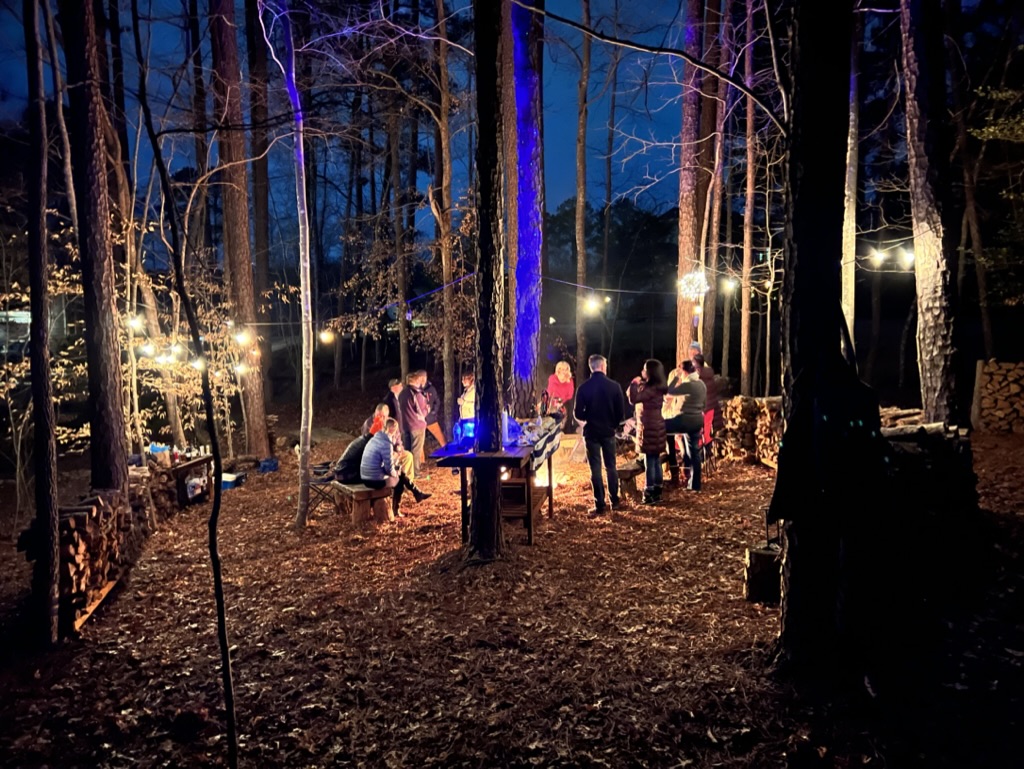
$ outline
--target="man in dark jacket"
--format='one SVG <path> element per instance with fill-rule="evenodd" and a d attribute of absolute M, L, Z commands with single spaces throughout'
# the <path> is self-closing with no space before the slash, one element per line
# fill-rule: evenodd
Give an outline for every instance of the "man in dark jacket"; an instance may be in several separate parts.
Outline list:
<path fill-rule="evenodd" d="M 619 486 L 616 468 L 616 430 L 625 418 L 625 397 L 620 385 L 607 377 L 607 360 L 601 355 L 591 355 L 588 361 L 592 377 L 577 390 L 574 416 L 577 421 L 584 424 L 583 433 L 595 500 L 594 517 L 605 514 L 605 490 L 601 472 L 602 458 L 608 481 L 608 491 L 613 511 L 620 509 Z"/>
<path fill-rule="evenodd" d="M 421 389 L 426 385 L 426 372 L 421 370 L 408 375 L 405 387 L 398 396 L 401 426 L 404 431 L 404 439 L 406 448 L 411 451 L 415 465 L 415 473 L 419 476 L 424 457 L 424 445 L 429 407 Z"/>
<path fill-rule="evenodd" d="M 400 434 L 404 436 L 405 432 L 399 401 L 399 397 L 403 389 L 402 383 L 400 379 L 394 378 L 389 381 L 388 388 L 389 392 L 382 402 L 388 405 L 390 417 L 398 421 Z"/>

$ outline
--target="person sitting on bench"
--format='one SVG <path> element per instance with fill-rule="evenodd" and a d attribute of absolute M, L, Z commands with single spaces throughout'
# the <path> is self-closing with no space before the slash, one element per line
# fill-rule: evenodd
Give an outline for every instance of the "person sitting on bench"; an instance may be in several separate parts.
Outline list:
<path fill-rule="evenodd" d="M 382 402 L 376 406 L 373 415 L 367 418 L 362 425 L 361 434 L 371 436 L 382 430 L 387 419 L 391 416 L 390 409 L 387 403 Z"/>
<path fill-rule="evenodd" d="M 410 490 L 418 503 L 429 498 L 431 494 L 421 491 L 414 483 L 413 460 L 410 451 L 396 451 L 396 443 L 400 440 L 398 422 L 390 417 L 385 423 L 384 429 L 372 436 L 366 446 L 360 464 L 360 476 L 363 484 L 374 489 L 393 488 L 392 511 L 395 517 L 403 517 L 400 508 L 401 498 L 405 490 Z"/>
<path fill-rule="evenodd" d="M 699 492 L 701 485 L 701 461 L 700 452 L 698 448 L 704 425 L 704 412 L 707 394 L 706 386 L 700 380 L 698 372 L 692 360 L 684 360 L 680 367 L 672 372 L 667 394 L 675 396 L 685 396 L 680 414 L 670 419 L 665 420 L 666 429 L 669 434 L 669 453 L 670 471 L 673 481 L 678 481 L 679 473 L 674 444 L 674 433 L 682 433 L 684 440 L 685 461 L 691 472 L 686 488 Z"/>
<path fill-rule="evenodd" d="M 347 484 L 357 484 L 361 482 L 360 466 L 365 449 L 372 436 L 368 433 L 364 433 L 351 441 L 333 468 L 335 480 Z"/>

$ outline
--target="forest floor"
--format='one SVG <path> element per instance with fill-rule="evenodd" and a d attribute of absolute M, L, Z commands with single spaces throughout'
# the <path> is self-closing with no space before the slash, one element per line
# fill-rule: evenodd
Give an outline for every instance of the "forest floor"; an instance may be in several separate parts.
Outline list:
<path fill-rule="evenodd" d="M 770 673 L 772 643 L 779 629 L 778 609 L 743 601 L 743 550 L 764 540 L 763 513 L 775 480 L 767 468 L 724 463 L 699 495 L 672 488 L 663 503 L 593 520 L 586 464 L 572 465 L 556 493 L 554 518 L 543 517 L 534 547 L 526 546 L 522 527 L 507 525 L 508 554 L 489 566 L 467 566 L 460 547 L 457 478 L 435 467 L 421 484 L 434 498 L 408 508 L 409 516 L 381 529 L 356 529 L 332 512 L 320 511 L 301 533 L 290 530 L 296 502 L 294 457 L 288 454 L 275 474 L 250 476 L 246 486 L 225 493 L 220 535 L 243 766 L 501 767 L 508 766 L 795 767 L 1018 766 L 1024 646 L 1021 605 L 1024 588 L 1024 438 L 977 436 L 974 443 L 983 509 L 979 522 L 987 575 L 973 605 L 953 619 L 926 698 L 826 701 L 794 688 Z M 88 622 L 79 637 L 48 656 L 19 646 L 18 608 L 27 592 L 28 568 L 9 542 L 0 545 L 0 763 L 9 767 L 217 766 L 225 763 L 224 719 L 204 508 L 193 508 L 162 524 L 129 579 Z M 351 403 L 322 408 L 318 420 L 342 432 L 354 432 L 367 404 Z M 316 460 L 336 459 L 345 442 L 332 439 L 314 447 Z M 935 568 L 944 568 L 957 554 L 936 554 Z"/>

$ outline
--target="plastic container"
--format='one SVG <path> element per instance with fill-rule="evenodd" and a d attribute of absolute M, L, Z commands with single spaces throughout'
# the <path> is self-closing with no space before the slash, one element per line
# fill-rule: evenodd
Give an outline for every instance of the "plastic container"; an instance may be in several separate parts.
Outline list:
<path fill-rule="evenodd" d="M 232 474 L 230 473 L 223 473 L 221 486 L 222 490 L 226 490 L 236 488 L 241 486 L 244 484 L 246 477 L 245 473 Z"/>
<path fill-rule="evenodd" d="M 279 467 L 279 460 L 275 457 L 272 457 L 261 460 L 258 468 L 260 473 L 269 473 L 278 471 Z"/>

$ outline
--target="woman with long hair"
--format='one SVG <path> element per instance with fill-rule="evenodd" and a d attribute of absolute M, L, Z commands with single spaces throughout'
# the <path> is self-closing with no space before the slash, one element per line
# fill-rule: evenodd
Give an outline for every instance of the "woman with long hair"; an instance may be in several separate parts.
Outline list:
<path fill-rule="evenodd" d="M 663 483 L 663 471 L 660 459 L 662 451 L 666 444 L 667 436 L 662 410 L 665 394 L 667 389 L 664 365 L 656 359 L 650 359 L 645 362 L 641 375 L 633 379 L 629 387 L 628 396 L 630 403 L 634 405 L 642 404 L 640 419 L 640 448 L 645 458 L 646 486 L 643 500 L 645 504 L 654 504 L 660 501 Z"/>

